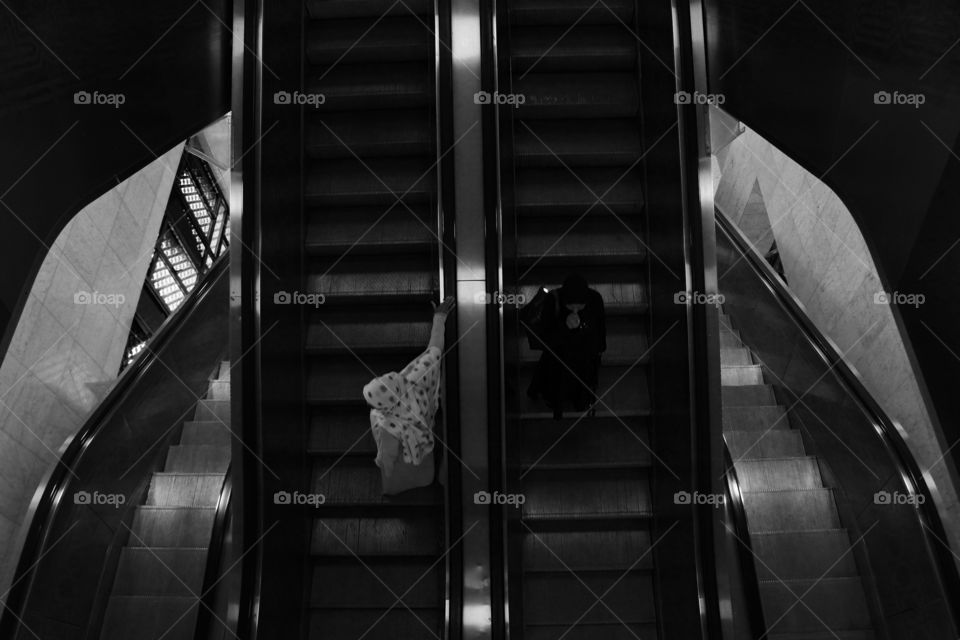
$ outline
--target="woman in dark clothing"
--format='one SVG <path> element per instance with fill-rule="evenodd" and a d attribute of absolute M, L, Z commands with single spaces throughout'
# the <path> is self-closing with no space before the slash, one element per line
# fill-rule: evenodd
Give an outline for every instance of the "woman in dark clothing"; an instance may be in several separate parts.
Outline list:
<path fill-rule="evenodd" d="M 552 299 L 546 301 L 538 335 L 545 347 L 535 370 L 528 394 L 533 399 L 541 397 L 553 411 L 554 419 L 561 419 L 563 410 L 563 399 L 570 399 L 573 409 L 579 412 L 585 411 L 595 403 L 601 354 L 606 350 L 605 316 L 602 295 L 589 287 L 585 279 L 578 274 L 572 274 L 565 279 L 562 287 L 550 293 Z"/>

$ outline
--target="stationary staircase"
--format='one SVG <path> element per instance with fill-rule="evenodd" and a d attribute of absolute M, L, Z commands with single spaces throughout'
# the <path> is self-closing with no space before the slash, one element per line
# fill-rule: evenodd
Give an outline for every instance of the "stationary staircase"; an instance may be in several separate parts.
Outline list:
<path fill-rule="evenodd" d="M 723 410 L 723 432 L 740 484 L 760 590 L 762 608 L 771 640 L 816 640 L 835 637 L 840 640 L 871 640 L 875 638 L 865 594 L 847 530 L 841 526 L 834 490 L 824 484 L 818 459 L 806 453 L 801 432 L 791 427 L 789 416 L 775 397 L 772 386 L 765 382 L 763 371 L 727 315 L 721 314 L 721 367 Z"/>
<path fill-rule="evenodd" d="M 515 398 L 508 400 L 508 411 L 519 433 L 508 454 L 518 490 L 526 496 L 521 515 L 510 527 L 511 556 L 520 558 L 512 570 L 511 616 L 519 614 L 518 630 L 527 640 L 657 638 L 657 602 L 652 571 L 649 418 L 651 408 L 643 356 L 647 350 L 645 229 L 641 171 L 640 101 L 637 40 L 632 32 L 633 3 L 617 0 L 603 5 L 579 0 L 515 0 L 508 3 L 510 77 L 501 79 L 501 91 L 524 96 L 511 121 L 511 161 L 504 169 L 513 185 L 513 201 L 506 204 L 516 219 L 515 285 L 530 300 L 538 287 L 557 288 L 568 273 L 579 272 L 605 301 L 608 346 L 600 367 L 596 416 L 573 414 L 568 404 L 565 418 L 556 422 L 548 408 L 525 397 L 538 356 L 520 339 L 512 365 L 518 373 Z"/>
<path fill-rule="evenodd" d="M 164 470 L 153 474 L 146 503 L 137 508 L 126 545 L 122 550 L 100 636 L 101 640 L 190 640 L 194 638 L 207 554 L 218 500 L 230 459 L 230 362 L 222 362 L 211 381 L 205 398 L 197 403 L 193 419 L 183 424 L 179 443 L 168 448 Z"/>
<path fill-rule="evenodd" d="M 304 63 L 305 90 L 325 96 L 320 108 L 306 110 L 304 157 L 306 222 L 304 254 L 308 257 L 304 290 L 324 294 L 324 304 L 309 308 L 304 346 L 307 371 L 307 409 L 311 425 L 307 447 L 313 470 L 312 487 L 300 489 L 324 495 L 323 508 L 305 516 L 312 531 L 310 551 L 312 574 L 304 599 L 309 611 L 305 637 L 331 639 L 442 638 L 445 599 L 443 553 L 445 530 L 443 495 L 438 483 L 391 497 L 383 496 L 362 386 L 376 375 L 399 370 L 428 345 L 431 315 L 430 299 L 436 299 L 438 286 L 436 152 L 434 5 L 427 0 L 309 0 Z M 442 434 L 438 434 L 437 456 L 442 455 Z"/>

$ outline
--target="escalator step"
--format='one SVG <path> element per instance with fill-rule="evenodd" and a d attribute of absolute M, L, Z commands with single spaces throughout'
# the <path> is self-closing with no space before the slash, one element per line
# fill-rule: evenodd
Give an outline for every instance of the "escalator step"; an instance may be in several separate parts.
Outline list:
<path fill-rule="evenodd" d="M 432 324 L 429 317 L 422 312 L 405 317 L 393 311 L 390 316 L 385 315 L 385 310 L 377 309 L 372 313 L 352 312 L 353 322 L 345 314 L 311 317 L 307 331 L 307 349 L 312 353 L 337 354 L 371 352 L 379 353 L 394 352 L 409 355 L 416 355 L 425 349 L 429 341 Z"/>
<path fill-rule="evenodd" d="M 152 547 L 204 547 L 208 545 L 215 515 L 215 509 L 211 507 L 146 507 L 137 507 L 127 547 L 147 546 Z"/>
<path fill-rule="evenodd" d="M 524 533 L 523 538 L 523 567 L 526 574 L 538 571 L 589 570 L 616 570 L 625 571 L 632 566 L 638 569 L 652 569 L 653 556 L 650 552 L 651 538 L 648 530 L 624 530 L 598 531 Z"/>
<path fill-rule="evenodd" d="M 588 417 L 577 422 L 573 419 L 556 420 L 550 419 L 522 420 L 521 446 L 524 466 L 535 465 L 541 469 L 590 467 L 594 468 L 632 466 L 648 466 L 651 460 L 649 437 L 646 420 L 642 418 L 592 418 Z"/>
<path fill-rule="evenodd" d="M 770 621 L 768 630 L 772 633 L 787 633 L 818 632 L 836 630 L 865 630 L 870 628 L 871 620 L 862 585 L 859 577 L 825 578 L 821 580 L 810 580 L 768 581 L 759 583 L 765 618 Z M 793 606 L 802 595 L 802 603 Z"/>
<path fill-rule="evenodd" d="M 376 449 L 367 412 L 359 411 L 352 407 L 329 407 L 320 415 L 314 415 L 311 422 L 308 450 L 313 454 L 340 455 L 375 456 Z"/>
<path fill-rule="evenodd" d="M 229 446 L 231 441 L 231 434 L 228 426 L 219 421 L 191 421 L 184 424 L 180 442 L 184 445 L 218 445 Z"/>
<path fill-rule="evenodd" d="M 425 23 L 413 15 L 402 16 L 372 17 L 310 22 L 307 31 L 306 58 L 313 65 L 350 63 L 354 64 L 385 60 L 396 61 L 418 61 L 432 56 L 434 47 L 434 37 L 431 31 L 432 23 Z"/>
<path fill-rule="evenodd" d="M 431 108 L 435 99 L 431 73 L 432 65 L 404 62 L 400 63 L 367 63 L 360 65 L 339 64 L 327 70 L 312 69 L 307 80 L 305 93 L 322 95 L 325 99 L 319 106 L 311 109 L 314 113 L 337 112 L 356 110 L 391 110 L 418 107 Z"/>
<path fill-rule="evenodd" d="M 381 608 L 385 609 L 396 605 L 401 609 L 433 606 L 443 596 L 444 562 L 428 558 L 394 559 L 360 559 L 349 557 L 336 560 L 328 559 L 315 563 L 312 577 L 311 606 L 320 608 L 359 609 Z"/>
<path fill-rule="evenodd" d="M 833 493 L 831 489 L 814 489 L 810 490 L 750 492 L 743 492 L 743 501 L 751 533 L 758 532 L 796 531 L 841 528 Z"/>
<path fill-rule="evenodd" d="M 777 406 L 777 401 L 774 395 L 772 386 L 760 384 L 731 387 L 727 386 L 721 388 L 724 408 L 729 407 L 744 407 Z"/>
<path fill-rule="evenodd" d="M 635 76 L 631 73 L 573 73 L 565 74 L 533 72 L 523 78 L 515 78 L 511 91 L 525 98 L 516 110 L 517 116 L 524 119 L 566 119 L 625 118 L 638 116 L 640 100 Z"/>
<path fill-rule="evenodd" d="M 435 556 L 440 555 L 443 539 L 439 516 L 409 514 L 403 517 L 332 517 L 314 521 L 311 548 L 311 553 L 316 556 L 404 556 Z"/>
<path fill-rule="evenodd" d="M 207 548 L 160 548 L 128 547 L 121 550 L 120 560 L 111 594 L 115 596 L 177 596 L 188 597 L 201 593 L 207 552 Z"/>
<path fill-rule="evenodd" d="M 621 166 L 624 171 L 641 157 L 642 151 L 639 128 L 634 119 L 608 119 L 604 120 L 575 120 L 571 121 L 557 120 L 525 120 L 515 127 L 514 152 L 519 166 Z"/>
<path fill-rule="evenodd" d="M 568 470 L 560 472 L 542 471 L 535 468 L 522 480 L 522 491 L 526 499 L 522 507 L 523 517 L 528 519 L 581 520 L 645 519 L 650 516 L 652 509 L 647 472 L 641 468 L 625 470 L 588 471 Z"/>
<path fill-rule="evenodd" d="M 437 505 L 442 501 L 437 485 L 433 485 L 410 490 L 394 496 L 382 495 L 381 472 L 372 459 L 343 458 L 329 463 L 318 460 L 314 462 L 312 485 L 313 492 L 325 495 L 326 501 L 321 509 L 324 513 L 336 506 L 364 507 L 369 505 L 385 507 L 401 507 Z"/>
<path fill-rule="evenodd" d="M 196 621 L 198 609 L 198 599 L 193 595 L 186 597 L 133 596 L 117 596 L 109 599 L 100 636 L 101 640 L 128 640 L 133 637 L 142 640 L 193 640 L 196 629 Z"/>
<path fill-rule="evenodd" d="M 377 112 L 375 117 L 362 117 L 354 112 L 340 113 L 308 114 L 307 123 L 306 153 L 309 157 L 326 160 L 358 156 L 365 159 L 387 156 L 408 156 L 416 154 L 426 155 L 433 152 L 433 124 L 426 110 L 402 110 Z"/>
<path fill-rule="evenodd" d="M 805 456 L 805 450 L 800 432 L 792 429 L 775 428 L 768 431 L 758 430 L 747 430 L 725 431 L 724 437 L 734 461 L 753 459 L 791 457 Z"/>
<path fill-rule="evenodd" d="M 760 385 L 764 384 L 764 379 L 762 369 L 760 365 L 751 364 L 745 365 L 735 365 L 721 364 L 721 384 L 724 386 L 733 386 Z"/>
<path fill-rule="evenodd" d="M 305 245 L 308 252 L 314 255 L 329 255 L 337 257 L 347 255 L 428 252 L 439 243 L 431 225 L 422 219 L 424 206 L 419 206 L 413 211 L 399 203 L 394 206 L 384 205 L 377 207 L 354 207 L 336 211 L 308 214 L 309 220 Z"/>
<path fill-rule="evenodd" d="M 598 167 L 579 168 L 572 172 L 562 168 L 531 168 L 519 170 L 516 188 L 516 210 L 520 216 L 600 216 L 609 215 L 628 216 L 643 213 L 642 183 L 636 168 L 626 171 L 621 168 Z"/>
<path fill-rule="evenodd" d="M 615 24 L 624 23 L 631 24 L 633 19 L 634 4 L 633 0 L 606 0 L 600 3 L 589 0 L 516 0 L 510 4 L 510 18 L 512 24 L 572 24 L 578 21 L 585 24 Z"/>
<path fill-rule="evenodd" d="M 395 0 L 307 0 L 306 4 L 311 18 L 318 19 L 328 19 L 370 17 L 379 17 L 383 15 L 398 15 L 402 16 L 413 15 L 432 18 L 434 11 L 434 0 L 404 0 L 400 3 Z"/>
<path fill-rule="evenodd" d="M 310 630 L 308 636 L 309 640 L 327 640 L 335 638 L 364 638 L 364 640 L 426 640 L 444 637 L 442 630 L 443 624 L 442 611 L 437 608 L 407 609 L 399 604 L 394 609 L 386 613 L 375 609 L 369 611 L 322 609 L 312 611 L 310 617 Z"/>
<path fill-rule="evenodd" d="M 381 158 L 362 161 L 355 158 L 346 158 L 335 161 L 310 163 L 306 180 L 304 196 L 308 204 L 314 206 L 347 206 L 390 205 L 402 198 L 406 203 L 428 202 L 434 190 L 435 174 L 428 161 L 419 157 L 406 158 Z"/>
<path fill-rule="evenodd" d="M 155 473 L 152 478 L 146 503 L 147 506 L 175 507 L 215 507 L 218 501 L 223 480 L 223 473 L 216 473 L 167 472 Z"/>
<path fill-rule="evenodd" d="M 620 219 L 609 216 L 588 216 L 571 224 L 566 218 L 521 218 L 518 222 L 518 239 L 517 246 L 519 265 L 565 263 L 612 265 L 642 264 L 646 258 L 646 249 L 640 233 Z"/>
<path fill-rule="evenodd" d="M 225 445 L 195 444 L 184 444 L 171 446 L 168 450 L 164 471 L 179 473 L 225 473 L 229 467 L 231 456 L 229 443 Z"/>
<path fill-rule="evenodd" d="M 601 366 L 596 393 L 600 399 L 596 406 L 598 415 L 616 415 L 622 417 L 647 415 L 651 409 L 645 368 L 642 364 L 637 366 L 623 365 Z M 519 372 L 518 383 L 519 389 L 524 392 L 518 404 L 521 415 L 532 417 L 545 410 L 543 402 L 530 399 L 525 393 L 529 386 L 533 375 L 533 367 L 525 367 Z M 567 406 L 567 411 L 572 411 L 572 407 Z"/>
<path fill-rule="evenodd" d="M 638 624 L 653 622 L 655 618 L 655 602 L 652 576 L 648 572 L 635 571 L 625 575 L 620 571 L 579 572 L 575 575 L 566 571 L 548 574 L 526 574 L 524 585 L 524 620 L 527 625 L 554 625 L 579 623 Z"/>
<path fill-rule="evenodd" d="M 568 625 L 527 625 L 523 637 L 528 640 L 657 640 L 657 625 L 652 621 L 645 624 L 625 624 L 618 622 L 610 624 L 598 624 L 581 622 L 572 628 Z"/>
<path fill-rule="evenodd" d="M 767 405 L 765 406 L 724 406 L 722 413 L 723 428 L 724 432 L 735 430 L 766 432 L 771 429 L 790 429 L 789 419 L 784 408 L 777 405 Z"/>
<path fill-rule="evenodd" d="M 393 355 L 366 356 L 362 362 L 355 355 L 347 354 L 342 356 L 329 356 L 311 359 L 307 379 L 307 396 L 311 402 L 322 404 L 352 404 L 361 405 L 364 416 L 368 407 L 362 393 L 363 387 L 375 377 L 391 371 L 399 372 L 409 361 Z"/>
<path fill-rule="evenodd" d="M 608 314 L 606 321 L 606 333 L 607 349 L 602 358 L 602 364 L 632 364 L 649 356 L 645 324 L 642 317 L 623 315 Z M 528 340 L 523 340 L 520 347 L 520 362 L 526 364 L 538 362 L 543 352 L 531 349 Z"/>
<path fill-rule="evenodd" d="M 741 491 L 768 491 L 818 489 L 824 487 L 817 459 L 813 457 L 800 457 L 798 458 L 763 459 L 744 460 L 736 463 L 736 469 Z"/>
<path fill-rule="evenodd" d="M 511 53 L 512 73 L 522 75 L 534 70 L 538 72 L 573 71 L 605 71 L 631 69 L 636 65 L 636 38 L 620 25 L 586 25 L 580 23 L 571 28 L 566 25 L 556 25 L 517 27 L 511 30 Z"/>
<path fill-rule="evenodd" d="M 592 288 L 598 292 L 604 300 L 605 310 L 608 320 L 611 316 L 644 314 L 647 310 L 647 300 L 644 286 L 638 282 L 613 282 L 600 280 L 591 274 L 587 268 L 582 268 L 577 271 L 586 278 Z M 538 288 L 542 286 L 552 290 L 560 286 L 567 272 L 566 270 L 550 273 L 546 268 L 537 268 L 525 276 L 520 291 L 526 300 L 532 300 Z"/>
<path fill-rule="evenodd" d="M 413 298 L 420 299 L 430 298 L 435 288 L 435 276 L 429 266 L 430 256 L 420 257 L 396 257 L 386 264 L 381 260 L 360 260 L 355 256 L 350 255 L 329 265 L 317 264 L 308 278 L 308 291 L 321 293 L 326 297 L 322 304 L 334 306 L 345 303 L 357 303 L 380 304 L 391 301 L 408 302 Z"/>
<path fill-rule="evenodd" d="M 822 576 L 833 577 L 855 577 L 858 572 L 848 533 L 844 528 L 831 530 L 758 533 L 751 533 L 751 547 L 761 562 L 755 564 L 760 580 L 774 580 L 778 578 L 786 580 L 806 579 L 815 580 Z"/>

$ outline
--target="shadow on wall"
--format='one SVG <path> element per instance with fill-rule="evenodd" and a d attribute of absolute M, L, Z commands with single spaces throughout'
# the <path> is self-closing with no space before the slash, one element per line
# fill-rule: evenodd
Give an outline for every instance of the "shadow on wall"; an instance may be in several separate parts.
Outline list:
<path fill-rule="evenodd" d="M 18 533 L 33 493 L 65 440 L 75 433 L 115 382 L 175 176 L 184 145 L 180 144 L 82 209 L 61 232 L 41 266 L 0 369 L 0 550 L 0 593 L 5 593 L 19 553 Z"/>
<path fill-rule="evenodd" d="M 847 208 L 831 189 L 755 132 L 715 107 L 711 107 L 715 206 L 737 225 L 763 256 L 776 246 L 787 283 L 820 331 L 832 339 L 872 395 L 892 419 L 898 423 L 906 441 L 932 488 L 953 549 L 960 548 L 960 510 L 955 481 L 944 459 L 948 447 L 935 413 L 927 401 L 925 384 L 914 364 L 911 348 L 900 331 L 890 305 L 923 305 L 923 296 L 884 290 L 872 257 L 860 231 Z"/>

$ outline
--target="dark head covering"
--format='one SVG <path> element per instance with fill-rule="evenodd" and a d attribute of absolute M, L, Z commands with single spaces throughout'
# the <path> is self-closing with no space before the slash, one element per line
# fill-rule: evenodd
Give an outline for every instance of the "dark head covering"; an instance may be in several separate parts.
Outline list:
<path fill-rule="evenodd" d="M 561 288 L 560 295 L 562 304 L 587 304 L 589 289 L 587 282 L 581 275 L 575 273 L 567 276 Z"/>

